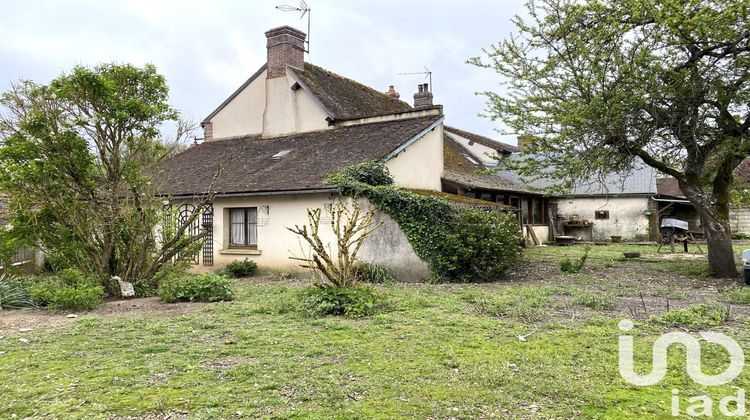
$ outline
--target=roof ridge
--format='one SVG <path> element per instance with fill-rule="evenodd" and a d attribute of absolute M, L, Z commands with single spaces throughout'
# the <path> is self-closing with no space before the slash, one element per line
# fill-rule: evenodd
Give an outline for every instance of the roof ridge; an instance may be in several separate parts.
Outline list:
<path fill-rule="evenodd" d="M 399 99 L 393 97 L 383 92 L 381 92 L 363 83 L 359 82 L 355 80 L 339 74 L 320 66 L 310 63 L 305 62 L 304 66 L 311 66 L 339 78 L 346 80 L 346 81 L 362 87 L 366 90 L 370 91 L 380 96 L 385 99 L 392 101 L 395 103 L 403 103 L 412 108 L 408 103 Z M 304 71 L 304 69 L 301 70 Z"/>
<path fill-rule="evenodd" d="M 511 145 L 507 143 L 503 142 L 478 134 L 446 125 L 444 127 L 446 131 L 453 134 L 461 136 L 474 141 L 478 143 L 483 144 L 483 142 L 489 143 L 491 144 L 484 144 L 485 146 L 490 147 L 501 147 L 505 151 L 511 152 L 511 153 L 520 151 L 519 147 Z"/>

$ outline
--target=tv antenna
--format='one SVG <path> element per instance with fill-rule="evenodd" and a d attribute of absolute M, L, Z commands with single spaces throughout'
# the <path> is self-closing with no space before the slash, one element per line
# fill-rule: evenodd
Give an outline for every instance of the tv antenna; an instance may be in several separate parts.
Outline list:
<path fill-rule="evenodd" d="M 301 12 L 300 19 L 304 18 L 305 15 L 307 15 L 307 35 L 305 43 L 307 44 L 307 48 L 305 52 L 310 53 L 310 36 L 311 14 L 311 9 L 304 0 L 301 0 L 299 6 L 285 5 L 279 5 L 275 7 L 278 10 L 285 12 Z"/>
<path fill-rule="evenodd" d="M 434 93 L 433 85 L 432 80 L 432 73 L 425 65 L 424 70 L 425 71 L 419 72 L 410 72 L 398 73 L 396 74 L 401 76 L 408 75 L 423 75 L 425 76 L 425 80 L 429 80 L 430 91 Z"/>

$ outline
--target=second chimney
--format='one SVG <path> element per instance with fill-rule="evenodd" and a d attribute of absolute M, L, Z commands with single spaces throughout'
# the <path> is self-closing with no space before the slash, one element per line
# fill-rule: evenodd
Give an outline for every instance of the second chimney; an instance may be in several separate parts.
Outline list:
<path fill-rule="evenodd" d="M 393 85 L 391 85 L 390 84 L 389 89 L 386 93 L 387 95 L 396 99 L 398 99 L 400 98 L 400 94 L 396 91 Z"/>
<path fill-rule="evenodd" d="M 426 83 L 418 85 L 418 92 L 414 94 L 414 107 L 417 108 L 425 107 L 429 107 L 433 106 L 433 96 L 429 89 L 429 85 Z"/>
<path fill-rule="evenodd" d="M 281 27 L 272 29 L 266 32 L 267 42 L 267 79 L 285 76 L 287 66 L 303 69 L 304 65 L 305 42 L 306 34 L 303 32 L 288 26 Z"/>

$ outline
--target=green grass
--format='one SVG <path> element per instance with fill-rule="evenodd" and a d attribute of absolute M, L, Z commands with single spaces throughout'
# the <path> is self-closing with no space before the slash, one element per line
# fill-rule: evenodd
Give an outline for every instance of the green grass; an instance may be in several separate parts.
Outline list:
<path fill-rule="evenodd" d="M 431 285 L 382 287 L 392 309 L 364 319 L 301 317 L 293 301 L 300 287 L 282 283 L 235 285 L 236 301 L 195 306 L 195 312 L 177 316 L 163 313 L 115 318 L 88 316 L 77 319 L 72 327 L 59 327 L 23 334 L 31 343 L 20 343 L 20 333 L 8 333 L 0 345 L 0 418 L 35 416 L 64 418 L 136 416 L 159 413 L 186 413 L 194 418 L 260 417 L 365 418 L 586 417 L 633 418 L 668 416 L 672 388 L 681 388 L 683 397 L 706 394 L 716 398 L 735 392 L 733 386 L 748 387 L 748 370 L 729 386 L 701 388 L 687 378 L 681 349 L 670 353 L 670 372 L 663 382 L 653 387 L 632 387 L 621 380 L 617 369 L 618 318 L 596 317 L 574 322 L 559 322 L 548 316 L 556 294 L 576 294 L 573 287 L 511 285 L 507 287 Z M 650 364 L 650 346 L 665 327 L 649 323 L 637 325 L 631 333 L 636 337 L 636 366 L 644 372 Z M 725 354 L 718 351 L 704 354 L 704 371 L 721 370 Z M 728 332 L 748 349 L 750 336 Z"/>
<path fill-rule="evenodd" d="M 661 325 L 676 327 L 699 328 L 714 327 L 722 325 L 730 315 L 730 310 L 728 307 L 719 305 L 702 305 L 694 305 L 687 308 L 674 309 L 660 315 L 651 318 L 651 322 Z"/>
<path fill-rule="evenodd" d="M 724 291 L 722 295 L 725 301 L 735 304 L 750 305 L 750 287 L 744 286 L 739 287 L 735 287 Z"/>

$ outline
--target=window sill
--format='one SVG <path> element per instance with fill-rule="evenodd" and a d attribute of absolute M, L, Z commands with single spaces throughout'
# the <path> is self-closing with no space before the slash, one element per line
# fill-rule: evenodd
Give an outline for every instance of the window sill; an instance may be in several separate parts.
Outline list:
<path fill-rule="evenodd" d="M 229 248 L 225 249 L 219 250 L 219 254 L 224 255 L 261 255 L 262 251 L 257 249 L 237 248 Z"/>

